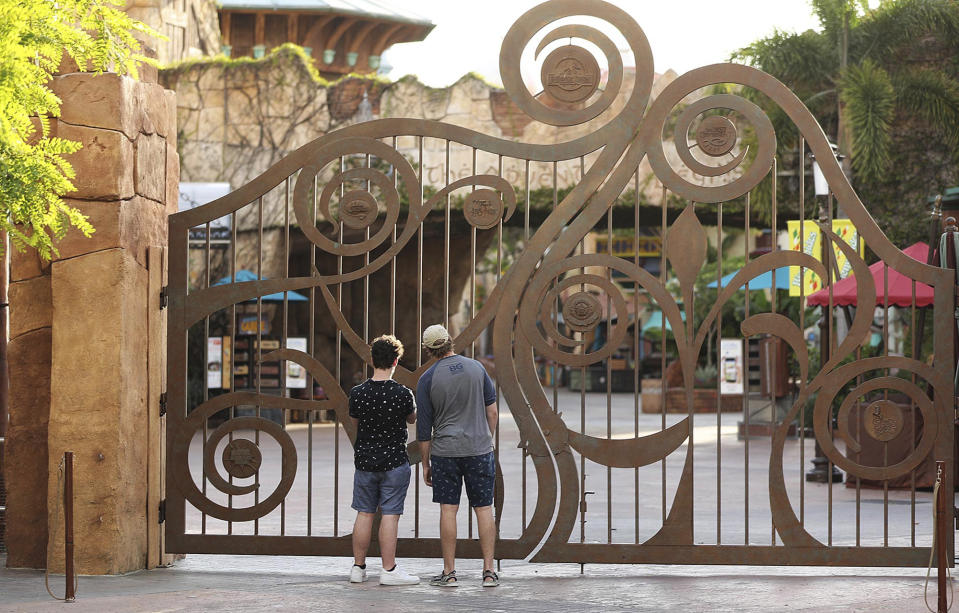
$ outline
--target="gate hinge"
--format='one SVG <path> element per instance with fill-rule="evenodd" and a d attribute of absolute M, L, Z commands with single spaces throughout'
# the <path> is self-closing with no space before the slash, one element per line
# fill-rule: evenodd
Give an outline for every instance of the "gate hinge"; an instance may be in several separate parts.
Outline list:
<path fill-rule="evenodd" d="M 167 398 L 167 392 L 162 392 L 159 397 L 159 416 L 162 417 L 167 414 L 168 403 Z"/>
<path fill-rule="evenodd" d="M 169 301 L 168 286 L 163 286 L 160 291 L 159 300 L 160 301 L 159 306 L 160 310 L 167 308 Z"/>
<path fill-rule="evenodd" d="M 954 506 L 953 509 L 954 520 L 955 526 L 955 530 L 959 531 L 959 507 Z"/>
<path fill-rule="evenodd" d="M 166 499 L 162 499 L 159 503 L 158 508 L 158 524 L 164 524 L 166 517 Z"/>

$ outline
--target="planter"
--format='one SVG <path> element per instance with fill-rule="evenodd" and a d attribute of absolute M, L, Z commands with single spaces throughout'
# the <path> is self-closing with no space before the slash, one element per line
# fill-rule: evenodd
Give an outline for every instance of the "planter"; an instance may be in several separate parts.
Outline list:
<path fill-rule="evenodd" d="M 662 409 L 662 380 L 658 378 L 641 379 L 641 408 L 643 413 L 660 413 Z"/>
<path fill-rule="evenodd" d="M 717 412 L 718 396 L 717 389 L 693 389 L 693 413 L 713 413 Z M 666 390 L 666 413 L 687 413 L 689 409 L 687 402 L 686 388 L 671 388 Z M 723 394 L 720 408 L 721 412 L 740 412 L 743 408 L 743 396 L 739 394 Z"/>

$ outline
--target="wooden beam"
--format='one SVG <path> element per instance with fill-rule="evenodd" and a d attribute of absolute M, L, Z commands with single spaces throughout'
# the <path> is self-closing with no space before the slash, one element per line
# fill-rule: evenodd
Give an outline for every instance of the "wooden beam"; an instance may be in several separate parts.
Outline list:
<path fill-rule="evenodd" d="M 323 49 L 320 45 L 321 41 L 319 39 L 320 31 L 335 17 L 332 15 L 326 15 L 318 18 L 311 26 L 303 38 L 303 46 L 310 46 L 314 48 L 314 57 L 321 57 Z M 317 44 L 306 44 L 308 43 L 312 43 L 315 39 Z"/>
<path fill-rule="evenodd" d="M 328 40 L 324 44 L 324 49 L 335 49 L 336 45 L 345 32 L 357 22 L 357 19 L 352 17 L 343 17 L 342 20 L 333 32 Z"/>
<path fill-rule="evenodd" d="M 351 39 L 347 45 L 347 50 L 359 53 L 362 51 L 362 46 L 373 29 L 380 24 L 376 22 L 370 22 L 363 25 L 351 38 Z"/>
<path fill-rule="evenodd" d="M 255 18 L 254 45 L 265 45 L 265 13 L 257 12 Z"/>
<path fill-rule="evenodd" d="M 382 33 L 378 37 L 371 48 L 371 55 L 381 55 L 391 37 L 405 25 L 401 23 L 396 23 L 384 29 Z"/>
<path fill-rule="evenodd" d="M 287 41 L 296 44 L 301 44 L 298 38 L 298 14 L 292 13 L 287 15 Z"/>
<path fill-rule="evenodd" d="M 232 45 L 231 37 L 232 13 L 230 12 L 224 12 L 220 14 L 221 37 L 221 44 Z"/>

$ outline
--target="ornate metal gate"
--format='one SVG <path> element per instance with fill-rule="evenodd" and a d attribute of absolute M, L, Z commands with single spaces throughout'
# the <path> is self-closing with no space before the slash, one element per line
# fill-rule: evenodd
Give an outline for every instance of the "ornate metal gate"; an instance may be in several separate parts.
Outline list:
<path fill-rule="evenodd" d="M 396 330 L 412 348 L 425 324 L 462 319 L 454 344 L 468 355 L 491 345 L 502 414 L 498 435 L 497 558 L 540 561 L 848 565 L 924 565 L 931 532 L 929 494 L 917 490 L 917 475 L 932 457 L 952 463 L 953 281 L 949 272 L 913 260 L 887 240 L 847 181 L 820 126 L 796 96 L 775 79 L 750 67 L 726 64 L 703 67 L 674 79 L 651 101 L 653 56 L 643 31 L 625 11 L 596 0 L 552 0 L 525 13 L 505 36 L 499 63 L 506 90 L 518 109 L 536 121 L 559 127 L 602 124 L 560 145 L 525 144 L 427 120 L 385 119 L 354 125 L 307 144 L 228 196 L 170 218 L 167 547 L 171 551 L 349 556 L 350 427 L 345 390 L 352 375 L 367 372 L 369 338 Z M 935 360 L 928 360 L 915 333 L 899 356 L 889 353 L 890 299 L 878 301 L 885 318 L 883 350 L 865 358 L 875 313 L 860 307 L 844 321 L 828 313 L 828 329 L 846 327 L 821 367 L 808 353 L 803 309 L 796 320 L 778 312 L 775 290 L 767 312 L 751 312 L 748 298 L 739 325 L 742 337 L 776 337 L 792 352 L 796 396 L 763 439 L 734 440 L 728 416 L 697 413 L 696 367 L 700 361 L 718 361 L 723 306 L 763 275 L 792 265 L 831 279 L 820 260 L 802 251 L 778 250 L 750 258 L 750 207 L 766 206 L 774 237 L 778 228 L 776 135 L 767 114 L 741 94 L 746 88 L 768 97 L 798 130 L 799 219 L 813 227 L 804 198 L 807 147 L 818 161 L 832 191 L 820 225 L 828 252 L 845 257 L 858 279 L 857 304 L 875 305 L 878 288 L 864 256 L 831 231 L 834 198 L 878 261 L 912 280 L 913 302 L 891 315 L 910 331 L 917 328 L 916 284 L 935 288 L 931 314 Z M 661 309 L 683 384 L 660 392 L 661 413 L 641 413 L 640 377 L 655 360 L 640 364 L 638 315 L 653 307 Z M 437 513 L 417 477 L 401 527 L 399 550 L 404 556 L 439 556 Z M 829 463 L 847 472 L 855 489 L 835 483 L 806 485 L 802 475 L 813 454 L 813 437 L 792 436 L 791 424 L 809 424 Z M 553 45 L 542 65 L 543 95 L 530 95 L 520 73 L 520 54 L 551 23 L 535 54 Z M 625 37 L 637 66 L 631 90 L 619 49 L 605 33 L 587 25 L 554 25 L 558 19 L 577 16 L 603 19 Z M 553 204 L 537 227 L 531 201 L 530 167 L 552 169 Z M 638 249 L 625 258 L 613 252 L 614 224 L 633 245 L 651 227 L 662 242 L 659 255 L 641 263 Z M 736 231 L 745 236 L 744 265 L 729 282 L 722 282 L 722 240 Z M 715 230 L 717 299 L 696 315 L 700 279 Z M 427 365 L 413 349 L 395 378 L 412 388 Z M 431 195 L 422 176 L 429 159 L 444 163 L 446 183 Z M 452 179 L 449 155 L 465 148 L 473 156 L 472 174 Z M 582 176 L 564 196 L 556 184 L 556 168 L 577 164 Z M 643 193 L 649 175 L 662 187 L 654 218 Z M 480 555 L 469 525 L 460 554 Z M 477 264 L 487 244 L 494 262 L 484 277 Z M 747 392 L 738 403 L 748 432 L 751 401 Z M 615 377 L 632 385 L 632 396 L 612 393 Z M 660 370 L 666 371 L 667 335 L 661 328 Z M 519 228 L 516 247 L 504 240 L 504 226 Z M 457 273 L 453 262 L 468 258 L 469 281 Z M 888 445 L 898 437 L 908 438 L 901 458 Z M 574 392 L 559 385 L 562 372 L 579 384 Z M 715 382 L 713 408 L 729 403 Z M 710 87 L 730 84 L 737 93 L 711 93 Z M 458 307 L 455 286 L 464 286 L 465 306 Z M 604 393 L 586 392 L 594 378 Z M 756 203 L 762 181 L 772 183 Z M 257 268 L 248 280 L 241 267 Z M 604 243 L 589 238 L 605 230 Z"/>

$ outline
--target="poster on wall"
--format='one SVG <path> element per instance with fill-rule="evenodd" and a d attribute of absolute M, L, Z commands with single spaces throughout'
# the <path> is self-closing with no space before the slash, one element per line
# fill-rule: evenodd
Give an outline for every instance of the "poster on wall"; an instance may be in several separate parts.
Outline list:
<path fill-rule="evenodd" d="M 307 385 L 307 377 L 305 368 L 296 362 L 286 360 L 286 388 L 305 389 Z M 287 348 L 307 352 L 307 339 L 304 337 L 291 337 L 287 339 Z"/>
<path fill-rule="evenodd" d="M 744 394 L 744 378 L 743 339 L 721 339 L 720 351 L 721 359 L 719 373 L 722 394 Z"/>
<path fill-rule="evenodd" d="M 819 226 L 813 221 L 790 220 L 787 225 L 790 250 L 802 252 L 813 257 L 819 262 L 822 258 L 822 239 Z M 803 269 L 803 278 L 800 279 L 800 267 L 791 265 L 789 275 L 789 288 L 790 296 L 801 296 L 803 286 L 806 297 L 823 288 L 823 281 L 809 268 Z M 844 219 L 832 220 L 832 231 L 857 252 L 860 256 L 864 256 L 864 243 L 852 221 Z M 839 279 L 852 275 L 852 268 L 844 253 L 837 245 L 833 243 L 833 254 L 835 265 L 839 272 Z M 832 274 L 835 280 L 835 269 Z"/>
<path fill-rule="evenodd" d="M 217 389 L 222 387 L 223 375 L 223 337 L 211 337 L 207 339 L 207 385 L 208 389 Z"/>

